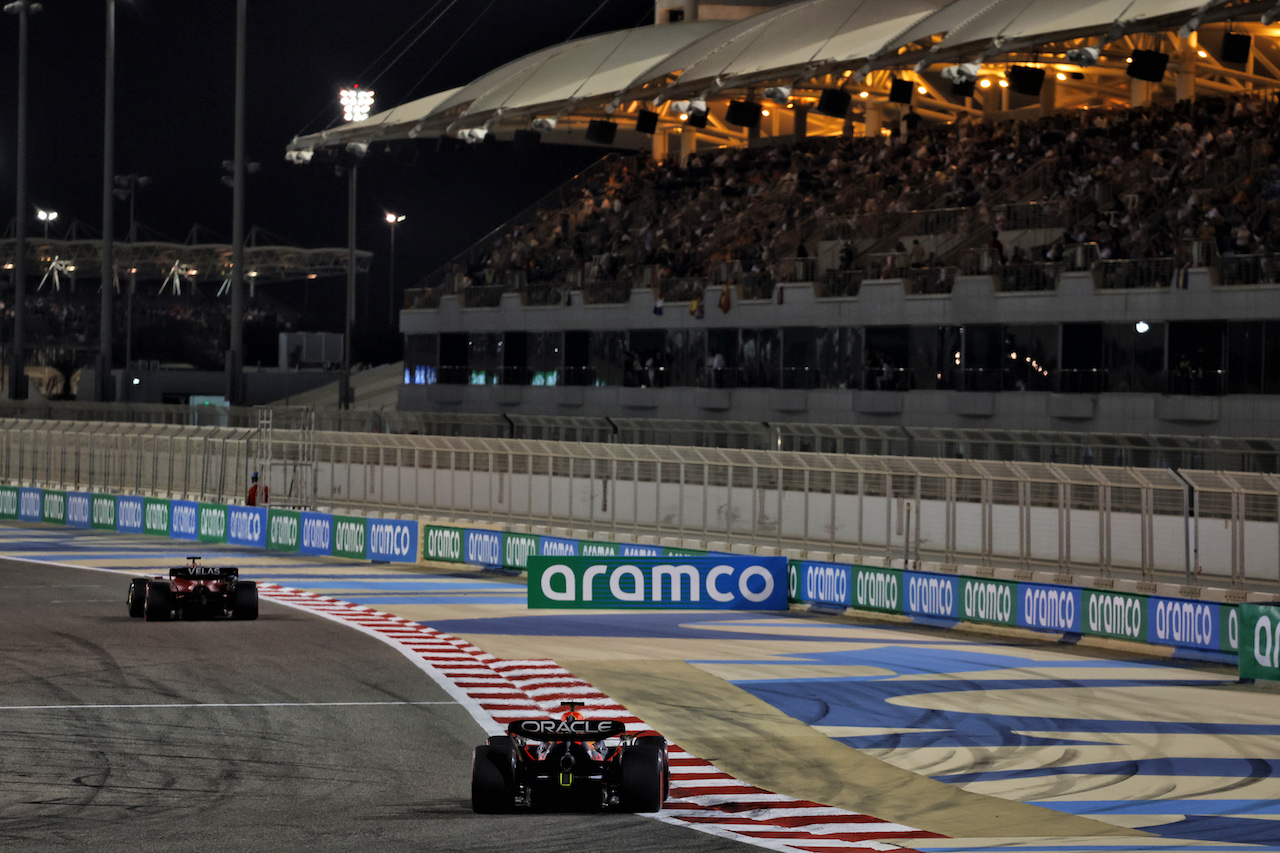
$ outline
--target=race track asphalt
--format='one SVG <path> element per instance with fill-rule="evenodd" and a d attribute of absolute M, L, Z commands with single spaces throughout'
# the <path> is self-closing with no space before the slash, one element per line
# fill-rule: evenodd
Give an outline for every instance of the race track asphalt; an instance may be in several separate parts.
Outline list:
<path fill-rule="evenodd" d="M 249 851 L 561 851 L 586 848 L 598 853 L 658 851 L 744 851 L 747 845 L 635 816 L 608 814 L 473 815 L 468 805 L 471 748 L 484 740 L 479 725 L 416 666 L 385 644 L 304 612 L 264 602 L 258 621 L 148 623 L 125 614 L 126 579 L 121 574 L 0 560 L 0 851 Z"/>

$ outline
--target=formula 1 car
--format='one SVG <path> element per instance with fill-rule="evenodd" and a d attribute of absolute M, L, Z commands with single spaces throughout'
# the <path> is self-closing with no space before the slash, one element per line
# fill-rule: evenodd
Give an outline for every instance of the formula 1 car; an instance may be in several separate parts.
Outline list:
<path fill-rule="evenodd" d="M 568 710 L 557 720 L 520 719 L 509 723 L 506 736 L 490 736 L 486 745 L 475 747 L 472 770 L 472 806 L 474 812 L 488 814 L 509 812 L 518 807 L 557 809 L 610 809 L 629 812 L 660 812 L 670 786 L 667 741 L 655 733 L 628 735 L 621 720 L 587 720 L 577 709 L 583 702 L 567 702 Z"/>
<path fill-rule="evenodd" d="M 127 599 L 129 616 L 143 617 L 148 621 L 166 621 L 172 618 L 195 619 L 226 617 L 251 620 L 257 618 L 259 609 L 256 582 L 239 580 L 239 569 L 232 567 L 217 567 L 200 565 L 200 557 L 189 556 L 187 565 L 170 569 L 168 576 L 138 577 L 131 580 Z"/>

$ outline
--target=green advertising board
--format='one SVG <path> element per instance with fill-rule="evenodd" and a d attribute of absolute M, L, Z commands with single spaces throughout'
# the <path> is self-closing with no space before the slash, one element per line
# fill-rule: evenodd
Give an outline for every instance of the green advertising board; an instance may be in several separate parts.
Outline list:
<path fill-rule="evenodd" d="M 333 516 L 333 539 L 332 550 L 333 556 L 355 559 L 365 559 L 367 555 L 366 545 L 367 523 L 366 518 L 347 516 Z"/>
<path fill-rule="evenodd" d="M 166 499 L 144 498 L 143 532 L 148 535 L 169 537 L 170 517 L 170 501 Z"/>
<path fill-rule="evenodd" d="M 788 559 L 788 603 L 797 603 L 802 601 L 800 594 L 800 561 L 792 559 Z"/>
<path fill-rule="evenodd" d="M 853 579 L 852 600 L 851 606 L 855 608 L 896 613 L 902 613 L 902 570 L 852 566 Z"/>
<path fill-rule="evenodd" d="M 205 543 L 227 543 L 227 508 L 225 504 L 200 503 L 199 507 L 198 530 L 198 541 Z"/>
<path fill-rule="evenodd" d="M 66 492 L 60 491 L 44 490 L 42 501 L 42 521 L 50 523 L 65 524 L 66 510 Z"/>
<path fill-rule="evenodd" d="M 116 496 L 107 494 L 95 493 L 91 496 L 91 529 L 116 530 Z"/>
<path fill-rule="evenodd" d="M 664 547 L 662 552 L 664 557 L 677 557 L 704 556 L 709 553 L 704 550 L 693 549 L 674 547 Z"/>
<path fill-rule="evenodd" d="M 533 535 L 514 533 L 506 533 L 503 537 L 503 565 L 507 568 L 527 569 L 529 558 L 538 556 L 538 537 Z"/>
<path fill-rule="evenodd" d="M 960 590 L 959 613 L 961 620 L 1015 626 L 1016 626 L 1018 605 L 1017 584 L 999 580 L 971 577 L 960 577 Z"/>
<path fill-rule="evenodd" d="M 1147 642 L 1147 625 L 1148 613 L 1147 596 L 1090 589 L 1084 589 L 1083 593 L 1081 630 L 1083 634 L 1143 642 Z"/>
<path fill-rule="evenodd" d="M 616 543 L 582 540 L 580 542 L 579 555 L 585 557 L 607 557 L 618 556 L 619 548 Z"/>
<path fill-rule="evenodd" d="M 1241 678 L 1273 680 L 1280 680 L 1280 606 L 1245 603 L 1238 606 L 1239 626 L 1239 673 Z"/>
<path fill-rule="evenodd" d="M 267 546 L 268 550 L 296 552 L 299 546 L 300 538 L 300 512 L 291 510 L 281 510 L 270 508 L 268 514 L 268 523 Z"/>
<path fill-rule="evenodd" d="M 438 526 L 434 525 L 424 525 L 422 533 L 423 551 L 422 558 L 432 561 L 455 563 L 464 563 L 464 532 L 462 528 Z"/>
<path fill-rule="evenodd" d="M 0 486 L 0 519 L 9 520 L 17 519 L 18 515 L 19 501 L 19 491 L 17 487 L 4 486 Z"/>

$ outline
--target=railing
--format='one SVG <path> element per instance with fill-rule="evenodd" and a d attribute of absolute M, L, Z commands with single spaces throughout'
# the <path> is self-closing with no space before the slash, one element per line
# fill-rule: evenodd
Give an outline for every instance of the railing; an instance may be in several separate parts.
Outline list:
<path fill-rule="evenodd" d="M 1226 255 L 1219 257 L 1218 264 L 1220 285 L 1280 284 L 1280 254 L 1272 253 L 1258 253 L 1260 254 Z"/>
<path fill-rule="evenodd" d="M 1101 259 L 1094 268 L 1095 286 L 1102 289 L 1150 289 L 1169 288 L 1175 285 L 1175 272 L 1179 269 L 1177 259 L 1169 257 L 1128 260 Z"/>
<path fill-rule="evenodd" d="M 1273 475 L 1187 471 L 1182 480 L 1170 469 L 913 458 L 751 450 L 402 435 L 204 428 L 9 420 L 0 422 L 0 478 L 9 483 L 81 491 L 119 492 L 191 500 L 238 502 L 256 458 L 279 461 L 267 471 L 271 495 L 287 495 L 291 466 L 307 465 L 316 485 L 314 504 L 323 511 L 410 514 L 584 530 L 608 536 L 677 537 L 717 549 L 733 543 L 851 555 L 853 562 L 902 556 L 938 562 L 1055 570 L 1068 584 L 1074 573 L 1265 589 L 1278 592 L 1280 479 Z"/>

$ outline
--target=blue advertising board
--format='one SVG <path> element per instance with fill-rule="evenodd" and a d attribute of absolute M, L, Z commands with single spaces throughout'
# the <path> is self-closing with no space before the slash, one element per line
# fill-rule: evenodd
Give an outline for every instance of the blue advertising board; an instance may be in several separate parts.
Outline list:
<path fill-rule="evenodd" d="M 467 528 L 464 533 L 464 554 L 463 561 L 469 564 L 487 567 L 501 567 L 503 559 L 503 535 L 501 531 Z"/>
<path fill-rule="evenodd" d="M 903 611 L 908 614 L 930 616 L 945 619 L 959 619 L 959 584 L 956 576 L 908 571 L 903 571 L 904 591 Z"/>
<path fill-rule="evenodd" d="M 843 608 L 851 605 L 852 568 L 848 565 L 814 562 L 800 562 L 798 580 L 799 580 L 798 599 L 803 602 Z"/>
<path fill-rule="evenodd" d="M 1164 644 L 1218 651 L 1220 647 L 1220 623 L 1219 604 L 1212 602 L 1152 597 L 1148 599 L 1148 627 L 1147 642 L 1155 644 Z"/>
<path fill-rule="evenodd" d="M 198 539 L 199 533 L 199 506 L 197 502 L 181 500 L 172 500 L 170 514 L 170 537 L 175 539 L 190 540 L 194 541 Z"/>
<path fill-rule="evenodd" d="M 1018 617 L 1019 627 L 1077 634 L 1081 632 L 1082 590 L 1078 588 L 1027 583 L 1018 583 L 1018 594 L 1020 602 Z"/>
<path fill-rule="evenodd" d="M 144 498 L 137 496 L 119 496 L 117 500 L 116 515 L 116 528 L 118 532 L 131 533 L 144 533 Z"/>
<path fill-rule="evenodd" d="M 304 511 L 301 515 L 301 536 L 299 544 L 299 551 L 305 554 L 325 556 L 332 556 L 333 530 L 333 515 Z"/>
<path fill-rule="evenodd" d="M 369 560 L 395 562 L 416 562 L 418 551 L 418 534 L 419 524 L 415 521 L 369 518 L 367 522 L 367 552 Z"/>
<path fill-rule="evenodd" d="M 547 536 L 540 536 L 538 550 L 539 556 L 578 556 L 578 540 Z"/>
<path fill-rule="evenodd" d="M 266 507 L 246 507 L 228 504 L 227 531 L 227 543 L 250 547 L 265 548 L 267 543 L 267 528 L 268 516 Z"/>
<path fill-rule="evenodd" d="M 83 492 L 67 492 L 66 517 L 65 522 L 67 526 L 84 529 L 90 528 L 92 521 L 91 505 L 92 499 L 91 493 Z"/>

